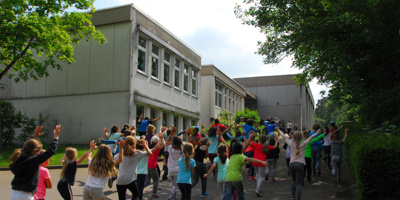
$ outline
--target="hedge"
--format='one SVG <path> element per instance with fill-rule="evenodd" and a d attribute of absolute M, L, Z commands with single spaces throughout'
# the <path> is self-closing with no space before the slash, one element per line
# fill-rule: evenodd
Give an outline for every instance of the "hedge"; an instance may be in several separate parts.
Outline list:
<path fill-rule="evenodd" d="M 387 134 L 372 134 L 363 132 L 350 132 L 345 143 L 345 148 L 346 156 L 353 172 L 358 190 L 358 197 L 362 200 L 366 199 L 385 200 L 399 199 L 400 195 L 400 137 Z"/>

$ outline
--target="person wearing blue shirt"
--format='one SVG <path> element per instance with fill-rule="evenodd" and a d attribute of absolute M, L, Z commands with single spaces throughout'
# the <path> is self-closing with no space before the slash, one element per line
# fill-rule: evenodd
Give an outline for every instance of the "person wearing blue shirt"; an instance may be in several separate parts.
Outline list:
<path fill-rule="evenodd" d="M 145 117 L 145 119 L 143 120 L 141 120 L 143 116 L 141 113 L 138 120 L 138 123 L 140 123 L 139 130 L 139 136 L 146 135 L 146 131 L 147 127 L 150 123 L 153 123 L 161 119 L 161 114 L 159 117 L 152 120 L 151 121 L 149 117 Z"/>
<path fill-rule="evenodd" d="M 258 131 L 252 126 L 254 122 L 252 119 L 248 119 L 246 124 L 237 124 L 237 127 L 239 127 L 243 128 L 244 132 L 245 130 L 245 136 L 247 140 L 249 137 L 249 132 L 252 130 L 256 132 Z"/>
<path fill-rule="evenodd" d="M 321 160 L 322 154 L 321 154 L 323 147 L 322 139 L 317 141 L 311 144 L 312 154 L 312 169 L 313 175 L 317 175 L 320 176 L 321 174 L 321 168 L 320 170 L 321 164 Z M 314 134 L 316 134 L 317 130 L 321 127 L 317 124 L 315 124 L 312 126 L 313 132 L 310 133 L 310 137 L 311 136 Z M 316 137 L 317 137 L 323 133 L 319 133 Z"/>

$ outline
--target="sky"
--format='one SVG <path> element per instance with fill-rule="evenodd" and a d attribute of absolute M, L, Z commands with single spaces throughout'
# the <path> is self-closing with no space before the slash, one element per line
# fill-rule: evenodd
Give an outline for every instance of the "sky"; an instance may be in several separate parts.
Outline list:
<path fill-rule="evenodd" d="M 277 64 L 264 64 L 262 56 L 255 53 L 258 47 L 256 42 L 264 41 L 264 37 L 257 27 L 242 24 L 242 21 L 235 16 L 234 11 L 234 7 L 238 4 L 243 5 L 243 0 L 140 0 L 95 0 L 94 5 L 97 10 L 104 8 L 114 7 L 129 4 L 134 4 L 202 56 L 202 65 L 213 64 L 228 76 L 234 78 L 294 74 L 301 73 L 299 69 L 290 67 L 292 62 L 291 58 L 286 58 Z M 316 78 L 309 84 L 316 104 L 321 97 L 320 91 L 325 90 L 329 90 L 326 86 L 317 84 Z"/>

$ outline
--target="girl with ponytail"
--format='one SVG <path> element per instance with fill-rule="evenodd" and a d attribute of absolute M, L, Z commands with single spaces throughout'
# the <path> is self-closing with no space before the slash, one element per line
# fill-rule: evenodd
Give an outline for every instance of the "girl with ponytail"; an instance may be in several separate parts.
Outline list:
<path fill-rule="evenodd" d="M 152 155 L 152 151 L 148 148 L 147 143 L 141 143 L 142 147 L 145 151 L 136 150 L 137 143 L 136 139 L 132 136 L 127 136 L 125 139 L 125 145 L 123 151 L 123 161 L 119 165 L 119 175 L 116 181 L 116 184 L 119 200 L 125 200 L 126 194 L 128 188 L 132 194 L 132 199 L 136 199 L 139 195 L 139 191 L 137 183 L 137 168 L 138 164 L 141 159 Z"/>
<path fill-rule="evenodd" d="M 228 153 L 228 146 L 224 144 L 220 144 L 217 149 L 217 153 L 218 157 L 214 158 L 213 164 L 207 174 L 204 175 L 204 178 L 207 178 L 210 174 L 216 167 L 218 167 L 217 182 L 220 192 L 220 198 L 221 200 L 223 199 L 224 191 L 224 186 L 226 174 L 229 167 L 229 161 L 227 153 Z"/>
<path fill-rule="evenodd" d="M 284 134 L 279 128 L 275 127 L 275 131 L 279 132 L 279 133 L 285 140 L 285 141 L 291 149 L 291 153 L 289 167 L 292 178 L 291 200 L 299 200 L 301 199 L 303 179 L 304 165 L 306 165 L 305 158 L 305 153 L 306 147 L 311 141 L 315 137 L 320 133 L 319 128 L 317 134 L 314 134 L 308 138 L 304 142 L 302 136 L 302 135 L 299 131 L 295 131 L 292 138 L 293 141 L 290 140 L 288 135 Z"/>
<path fill-rule="evenodd" d="M 191 158 L 194 152 L 192 143 L 188 143 L 183 146 L 183 157 L 179 159 L 178 163 L 179 169 L 177 180 L 177 183 L 180 190 L 182 194 L 181 200 L 190 200 L 191 198 L 191 185 L 192 185 L 191 181 L 191 177 L 194 173 L 194 168 L 196 164 L 195 160 Z"/>
<path fill-rule="evenodd" d="M 72 186 L 74 185 L 75 177 L 77 169 L 77 165 L 79 165 L 85 159 L 90 158 L 93 150 L 97 148 L 96 144 L 93 139 L 90 144 L 90 150 L 85 153 L 77 160 L 76 161 L 77 155 L 77 150 L 74 148 L 67 147 L 65 150 L 65 154 L 61 160 L 61 163 L 63 167 L 60 175 L 60 179 L 57 185 L 57 189 L 60 194 L 64 200 L 71 200 L 73 199 L 73 195 L 71 187 Z"/>

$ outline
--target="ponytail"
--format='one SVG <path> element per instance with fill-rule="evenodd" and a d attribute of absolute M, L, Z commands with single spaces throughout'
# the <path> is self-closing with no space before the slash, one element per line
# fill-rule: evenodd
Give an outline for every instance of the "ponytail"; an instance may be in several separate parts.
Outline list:
<path fill-rule="evenodd" d="M 15 150 L 9 158 L 9 164 L 15 163 L 21 156 L 32 156 L 36 154 L 34 153 L 38 151 L 42 148 L 43 144 L 38 140 L 34 139 L 28 139 L 24 144 L 22 149 L 20 148 Z"/>
<path fill-rule="evenodd" d="M 193 145 L 190 143 L 188 143 L 184 145 L 183 150 L 185 161 L 186 169 L 184 170 L 188 170 L 190 167 L 190 162 L 191 156 L 193 153 Z"/>
<path fill-rule="evenodd" d="M 61 173 L 60 174 L 60 178 L 61 180 L 65 180 L 65 174 L 67 166 L 72 162 L 73 162 L 73 159 L 76 158 L 77 152 L 78 151 L 74 148 L 67 148 L 65 151 L 65 156 L 66 160 L 64 160 L 64 161 Z"/>
<path fill-rule="evenodd" d="M 136 148 L 134 148 L 136 144 L 136 139 L 132 136 L 127 136 L 125 139 L 125 145 L 123 150 L 124 156 L 126 156 L 130 157 L 135 154 L 135 150 L 134 149 Z"/>
<path fill-rule="evenodd" d="M 218 156 L 221 161 L 222 164 L 226 164 L 225 163 L 227 159 L 226 150 L 227 152 L 227 146 L 224 144 L 222 144 L 218 146 L 217 150 Z"/>
<path fill-rule="evenodd" d="M 302 135 L 299 131 L 295 131 L 293 135 L 293 139 L 295 143 L 296 147 L 296 155 L 299 155 L 300 154 L 299 147 L 302 139 Z"/>
<path fill-rule="evenodd" d="M 20 148 L 17 149 L 16 148 L 10 157 L 9 157 L 8 161 L 10 165 L 14 163 L 20 158 L 22 153 L 21 152 L 22 149 Z"/>

